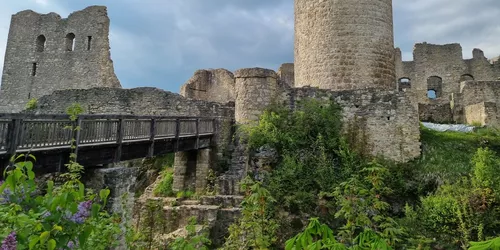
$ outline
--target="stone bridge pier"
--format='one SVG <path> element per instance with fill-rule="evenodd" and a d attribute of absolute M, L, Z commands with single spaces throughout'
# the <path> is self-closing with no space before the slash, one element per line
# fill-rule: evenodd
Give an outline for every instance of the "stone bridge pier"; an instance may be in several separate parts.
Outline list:
<path fill-rule="evenodd" d="M 205 149 L 193 150 L 175 153 L 174 168 L 174 175 L 173 190 L 174 192 L 185 191 L 193 191 L 197 193 L 202 193 L 205 189 L 207 185 L 207 179 L 211 162 L 211 149 Z"/>

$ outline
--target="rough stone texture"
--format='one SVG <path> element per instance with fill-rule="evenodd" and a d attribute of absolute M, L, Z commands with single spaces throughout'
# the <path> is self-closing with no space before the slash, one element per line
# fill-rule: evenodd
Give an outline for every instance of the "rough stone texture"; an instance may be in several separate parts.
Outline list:
<path fill-rule="evenodd" d="M 302 0 L 295 0 L 295 87 L 309 86 L 335 90 L 349 90 L 371 88 L 395 89 L 395 72 L 392 0 L 324 0 L 320 1 Z"/>
<path fill-rule="evenodd" d="M 296 88 L 294 91 L 295 100 L 299 100 L 307 97 L 311 98 L 332 99 L 341 105 L 344 125 L 344 131 L 354 130 L 360 138 L 358 142 L 363 144 L 364 150 L 369 154 L 375 156 L 384 156 L 385 158 L 401 162 L 408 161 L 420 156 L 420 137 L 418 113 L 411 101 L 405 94 L 394 91 L 366 90 L 340 91 L 327 91 L 314 88 Z"/>
<path fill-rule="evenodd" d="M 134 210 L 134 219 L 136 230 L 144 231 L 152 228 L 156 238 L 164 243 L 164 239 L 181 228 L 183 228 L 188 224 L 191 217 L 195 217 L 198 224 L 206 226 L 214 247 L 221 246 L 228 234 L 228 228 L 241 214 L 240 204 L 244 197 L 238 196 L 203 196 L 199 200 L 185 200 L 173 198 L 157 198 L 141 196 L 135 205 Z"/>
<path fill-rule="evenodd" d="M 497 80 L 500 76 L 500 69 L 499 65 L 494 64 L 488 60 L 480 49 L 473 49 L 473 58 L 464 61 L 460 44 L 453 44 L 439 45 L 424 43 L 420 43 L 415 45 L 413 53 L 414 61 L 403 62 L 401 58 L 399 49 L 396 49 L 396 55 L 395 59 L 397 79 L 407 78 L 411 80 L 411 91 L 416 94 L 418 103 L 431 104 L 432 102 L 427 95 L 427 90 L 432 89 L 438 92 L 438 99 L 450 100 L 450 95 L 460 93 L 460 83 L 467 80 L 488 81 Z M 442 79 L 441 87 L 436 90 L 436 76 Z"/>
<path fill-rule="evenodd" d="M 185 97 L 200 100 L 216 102 L 222 103 L 233 102 L 235 101 L 235 79 L 233 73 L 225 69 L 211 69 L 207 70 L 199 70 L 194 73 L 193 77 L 186 82 L 181 88 L 180 94 Z"/>
<path fill-rule="evenodd" d="M 462 116 L 456 116 L 454 120 L 461 122 L 471 124 L 475 122 L 479 122 L 483 125 L 494 126 L 500 126 L 499 116 L 500 98 L 500 81 L 467 81 L 461 83 L 460 94 L 457 95 L 458 103 L 454 108 L 461 111 Z"/>
<path fill-rule="evenodd" d="M 454 123 L 454 116 L 453 111 L 450 105 L 450 102 L 435 102 L 428 104 L 418 104 L 419 117 L 420 121 L 427 122 L 431 122 L 445 124 Z"/>
<path fill-rule="evenodd" d="M 128 89 L 108 88 L 78 89 L 56 91 L 50 95 L 42 97 L 38 100 L 38 106 L 34 113 L 62 114 L 66 112 L 66 108 L 74 103 L 79 103 L 84 109 L 86 114 L 121 114 L 144 115 L 175 116 L 227 117 L 231 118 L 234 117 L 234 108 L 230 105 L 224 105 L 217 103 L 189 99 L 177 94 L 150 87 L 145 87 L 141 88 Z"/>
<path fill-rule="evenodd" d="M 62 19 L 58 14 L 52 13 L 44 15 L 28 10 L 17 13 L 12 18 L 5 57 L 0 98 L 0 112 L 20 112 L 30 98 L 37 98 L 51 93 L 55 90 L 68 89 L 84 89 L 96 87 L 121 87 L 119 82 L 114 72 L 112 59 L 110 59 L 109 42 L 108 38 L 110 21 L 108 17 L 106 7 L 98 6 L 93 6 L 80 11 L 72 13 L 68 18 Z M 74 50 L 72 46 L 72 42 L 66 37 L 72 33 L 74 37 Z"/>
<path fill-rule="evenodd" d="M 465 115 L 465 122 L 468 124 L 474 124 L 474 125 L 478 124 L 482 126 L 486 126 L 485 125 L 497 127 L 500 125 L 499 120 L 497 107 L 497 103 L 485 102 L 480 103 L 466 106 L 464 111 Z"/>
<path fill-rule="evenodd" d="M 208 173 L 211 165 L 211 149 L 203 149 L 196 151 L 178 152 L 175 154 L 174 167 L 174 176 L 173 191 L 177 192 L 180 191 L 188 191 L 186 190 L 194 191 L 197 193 L 201 193 L 206 190 Z"/>
<path fill-rule="evenodd" d="M 295 75 L 294 64 L 292 63 L 285 63 L 280 66 L 280 67 L 277 73 L 279 80 L 280 84 L 282 85 L 286 88 L 291 88 L 295 86 Z"/>
<path fill-rule="evenodd" d="M 107 207 L 113 212 L 123 212 L 123 205 L 129 206 L 133 206 L 135 193 L 138 191 L 136 187 L 136 182 L 139 171 L 139 167 L 133 167 L 117 166 L 119 167 L 91 169 L 86 171 L 83 181 L 88 188 L 92 188 L 97 192 L 102 189 L 106 188 L 110 189 L 111 192 L 108 198 L 108 202 Z M 127 194 L 128 200 L 122 200 L 124 194 Z"/>
<path fill-rule="evenodd" d="M 267 106 L 271 104 L 278 97 L 279 90 L 276 72 L 268 69 L 256 68 L 248 68 L 235 71 L 236 85 L 235 118 L 237 123 L 246 123 L 258 120 L 259 116 Z"/>

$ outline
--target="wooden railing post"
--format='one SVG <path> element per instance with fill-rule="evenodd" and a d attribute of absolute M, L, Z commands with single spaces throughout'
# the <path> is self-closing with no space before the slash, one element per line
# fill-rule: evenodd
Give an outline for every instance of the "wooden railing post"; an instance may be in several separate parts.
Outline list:
<path fill-rule="evenodd" d="M 196 141 L 195 148 L 198 149 L 199 147 L 199 133 L 200 135 L 199 131 L 200 130 L 199 128 L 199 124 L 200 120 L 198 117 L 196 120 Z"/>
<path fill-rule="evenodd" d="M 154 155 L 155 135 L 156 137 L 156 119 L 152 118 L 154 119 L 151 119 L 150 134 L 150 146 L 148 152 L 148 157 L 153 157 Z"/>
<path fill-rule="evenodd" d="M 117 146 L 115 154 L 114 163 L 120 162 L 122 153 L 123 134 L 124 129 L 123 125 L 124 127 L 123 119 L 119 119 L 118 121 L 117 130 L 117 142 L 116 140 Z"/>
<path fill-rule="evenodd" d="M 179 145 L 180 129 L 180 119 L 176 119 L 176 126 L 175 139 L 175 143 L 174 150 L 176 153 L 179 149 Z"/>
<path fill-rule="evenodd" d="M 16 152 L 18 145 L 18 140 L 20 135 L 22 124 L 22 119 L 13 119 L 8 129 L 8 134 L 7 153 L 10 155 L 14 155 Z"/>

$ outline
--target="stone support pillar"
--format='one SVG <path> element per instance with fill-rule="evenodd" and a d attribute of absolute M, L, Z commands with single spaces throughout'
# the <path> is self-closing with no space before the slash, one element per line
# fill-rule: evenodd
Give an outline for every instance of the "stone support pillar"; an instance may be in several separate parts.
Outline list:
<path fill-rule="evenodd" d="M 197 193 L 200 193 L 204 192 L 207 185 L 207 179 L 210 167 L 211 155 L 211 149 L 200 149 L 202 150 L 198 150 L 197 154 L 196 171 L 196 184 L 195 189 Z"/>

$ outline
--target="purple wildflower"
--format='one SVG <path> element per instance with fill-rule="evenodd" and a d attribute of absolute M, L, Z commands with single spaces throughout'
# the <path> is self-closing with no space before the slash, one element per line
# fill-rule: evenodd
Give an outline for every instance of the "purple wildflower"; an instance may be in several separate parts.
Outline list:
<path fill-rule="evenodd" d="M 2 241 L 2 245 L 0 246 L 0 250 L 16 250 L 17 246 L 16 233 L 17 232 L 13 231 Z"/>
<path fill-rule="evenodd" d="M 79 224 L 83 224 L 85 221 L 90 215 L 90 213 L 92 202 L 90 199 L 89 201 L 81 202 L 78 206 L 78 211 L 72 216 L 69 219 L 74 222 Z"/>
<path fill-rule="evenodd" d="M 78 247 L 78 243 L 76 240 L 76 244 L 74 241 L 70 241 L 67 243 L 67 247 L 70 249 L 73 249 Z"/>
<path fill-rule="evenodd" d="M 41 214 L 42 218 L 46 219 L 44 218 L 46 218 L 50 216 L 51 216 L 51 212 L 49 211 L 44 212 L 42 215 Z"/>

